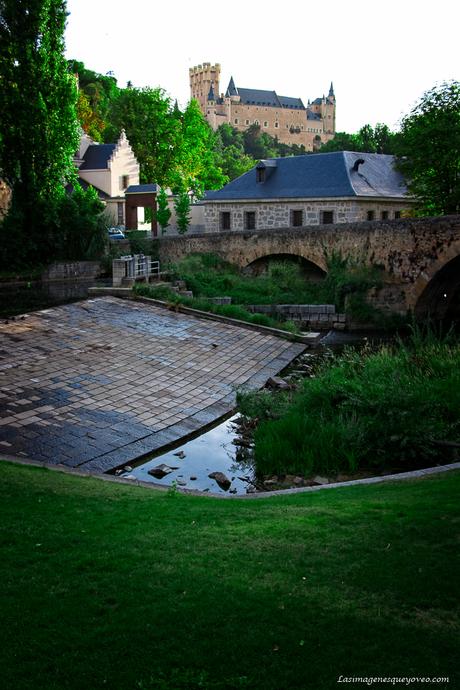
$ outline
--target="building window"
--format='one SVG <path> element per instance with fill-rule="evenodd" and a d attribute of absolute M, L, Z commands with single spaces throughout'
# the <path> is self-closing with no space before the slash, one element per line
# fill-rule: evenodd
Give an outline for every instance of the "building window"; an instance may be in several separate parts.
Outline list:
<path fill-rule="evenodd" d="M 129 175 L 122 175 L 121 178 L 121 184 L 120 188 L 121 190 L 125 190 L 129 185 Z"/>
<path fill-rule="evenodd" d="M 245 124 L 247 125 L 251 124 L 250 123 L 249 119 L 246 119 Z"/>
<path fill-rule="evenodd" d="M 255 125 L 259 126 L 260 124 L 260 123 L 257 119 L 255 120 L 254 121 L 254 125 Z"/>
<path fill-rule="evenodd" d="M 247 211 L 249 212 L 245 212 L 245 229 L 250 230 L 251 230 L 255 229 L 256 225 L 255 211 Z"/>
<path fill-rule="evenodd" d="M 291 225 L 294 227 L 298 227 L 302 226 L 303 222 L 303 212 L 300 208 L 295 210 L 291 210 Z"/>
<path fill-rule="evenodd" d="M 401 211 L 395 211 L 394 214 L 394 218 L 397 219 L 401 218 Z"/>
<path fill-rule="evenodd" d="M 328 211 L 321 211 L 321 223 L 324 224 L 333 224 L 334 220 L 334 212 L 330 210 Z"/>
<path fill-rule="evenodd" d="M 368 212 L 367 210 L 367 220 L 369 221 L 373 221 L 375 218 L 375 212 L 373 210 L 369 210 Z"/>
<path fill-rule="evenodd" d="M 389 216 L 388 211 L 382 211 L 381 214 L 381 219 L 383 220 L 387 220 Z"/>
<path fill-rule="evenodd" d="M 230 230 L 231 228 L 231 216 L 230 212 L 225 211 L 227 212 L 221 212 L 220 215 L 220 229 L 223 230 Z"/>
<path fill-rule="evenodd" d="M 276 127 L 274 128 L 279 128 L 279 123 L 277 122 L 275 122 L 274 126 Z"/>
<path fill-rule="evenodd" d="M 234 120 L 234 124 L 238 124 L 239 122 L 238 118 L 235 118 Z"/>
<path fill-rule="evenodd" d="M 124 206 L 123 202 L 117 202 L 117 224 L 119 225 L 123 225 L 124 223 Z"/>
<path fill-rule="evenodd" d="M 268 121 L 264 121 L 264 127 L 267 128 L 268 126 Z"/>

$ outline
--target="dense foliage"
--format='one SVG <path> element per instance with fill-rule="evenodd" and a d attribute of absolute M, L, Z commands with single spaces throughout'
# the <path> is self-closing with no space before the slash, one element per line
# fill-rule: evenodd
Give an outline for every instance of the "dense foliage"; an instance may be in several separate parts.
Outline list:
<path fill-rule="evenodd" d="M 450 81 L 433 88 L 424 94 L 418 104 L 402 121 L 398 152 L 400 158 L 399 167 L 408 180 L 410 190 L 419 201 L 419 212 L 424 215 L 435 215 L 460 213 L 460 81 Z"/>
<path fill-rule="evenodd" d="M 68 71 L 64 55 L 64 33 L 66 18 L 66 6 L 64 0 L 31 0 L 19 3 L 15 0 L 0 0 L 0 169 L 2 177 L 12 189 L 12 202 L 9 222 L 4 222 L 1 227 L 2 264 L 14 262 L 16 253 L 20 253 L 22 261 L 36 262 L 52 256 L 53 248 L 48 227 L 64 194 L 64 183 L 75 175 L 73 155 L 78 146 L 79 137 L 75 106 L 77 95 L 75 78 Z M 11 251 L 6 252 L 5 243 Z M 14 232 L 14 243 L 10 240 Z"/>
<path fill-rule="evenodd" d="M 328 361 L 315 372 L 315 376 L 304 380 L 296 391 L 277 398 L 266 392 L 240 395 L 239 401 L 242 412 L 262 420 L 255 433 L 255 457 L 258 471 L 263 474 L 335 475 L 339 472 L 351 473 L 364 470 L 406 470 L 446 462 L 449 443 L 460 442 L 460 344 L 415 332 L 410 342 L 380 347 L 378 351 L 347 351 L 332 362 Z"/>
<path fill-rule="evenodd" d="M 345 132 L 337 132 L 332 140 L 322 145 L 319 153 L 324 153 L 338 151 L 356 151 L 372 153 L 389 154 L 394 154 L 396 150 L 398 135 L 390 131 L 387 125 L 378 122 L 374 128 L 368 124 L 364 126 L 355 134 L 349 134 Z"/>

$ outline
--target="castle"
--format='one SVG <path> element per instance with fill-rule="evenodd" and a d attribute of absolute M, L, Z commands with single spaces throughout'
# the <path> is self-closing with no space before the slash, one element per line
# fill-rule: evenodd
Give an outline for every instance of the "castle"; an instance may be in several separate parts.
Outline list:
<path fill-rule="evenodd" d="M 278 96 L 276 92 L 256 89 L 237 88 L 232 77 L 225 93 L 220 94 L 220 64 L 204 63 L 189 69 L 191 97 L 197 100 L 206 119 L 215 131 L 222 123 L 227 123 L 242 132 L 255 123 L 262 131 L 278 139 L 281 143 L 303 145 L 307 151 L 317 150 L 321 145 L 334 137 L 335 129 L 336 102 L 332 82 L 327 97 L 317 98 L 305 107 L 300 98 Z"/>

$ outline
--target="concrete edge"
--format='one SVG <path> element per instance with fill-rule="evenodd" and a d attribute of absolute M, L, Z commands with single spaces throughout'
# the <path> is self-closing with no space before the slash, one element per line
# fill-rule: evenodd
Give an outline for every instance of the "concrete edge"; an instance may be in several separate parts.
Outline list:
<path fill-rule="evenodd" d="M 305 336 L 293 334 L 283 330 L 246 322 L 241 320 L 188 307 L 179 303 L 172 308 L 171 304 L 157 299 L 135 295 L 130 288 L 115 288 L 93 287 L 88 289 L 88 293 L 89 297 L 108 296 L 149 304 L 180 313 L 191 315 L 196 317 L 228 324 L 254 331 L 259 332 L 265 335 L 270 335 L 294 342 L 299 342 L 306 345 L 311 344 L 316 344 L 321 337 L 321 333 L 315 332 L 310 335 Z"/>
<path fill-rule="evenodd" d="M 197 490 L 180 488 L 174 489 L 180 494 L 229 500 L 265 499 L 278 496 L 295 495 L 319 491 L 327 489 L 334 489 L 352 486 L 356 486 L 416 479 L 447 472 L 453 470 L 460 470 L 460 461 L 451 464 L 394 474 L 322 485 L 313 486 L 239 495 L 218 494 L 210 492 L 202 492 Z M 14 456 L 2 453 L 0 457 L 0 462 L 8 462 L 28 466 L 33 466 L 82 477 L 86 477 L 133 486 L 159 490 L 164 493 L 171 491 L 171 487 L 138 480 L 126 479 L 112 475 L 104 474 L 97 474 L 79 469 L 70 468 L 63 465 L 53 465 L 33 460 L 26 457 Z"/>

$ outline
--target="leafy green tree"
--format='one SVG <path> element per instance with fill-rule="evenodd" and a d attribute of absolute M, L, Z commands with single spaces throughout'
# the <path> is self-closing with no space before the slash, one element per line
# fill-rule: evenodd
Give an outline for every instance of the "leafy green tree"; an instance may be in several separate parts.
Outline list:
<path fill-rule="evenodd" d="M 109 123 L 104 132 L 104 141 L 109 142 L 117 140 L 122 129 L 124 129 L 141 168 L 140 175 L 141 183 L 155 182 L 163 186 L 170 186 L 174 183 L 178 152 L 181 142 L 181 131 L 182 127 L 180 119 L 173 115 L 173 107 L 171 101 L 160 88 L 129 88 L 120 91 L 110 105 L 108 115 Z"/>
<path fill-rule="evenodd" d="M 408 115 L 404 117 L 401 123 L 401 133 L 398 144 L 399 167 L 408 180 L 409 189 L 419 202 L 419 213 L 425 215 L 455 214 L 460 212 L 460 82 L 450 81 L 435 87 L 425 93 L 419 102 Z"/>
<path fill-rule="evenodd" d="M 156 215 L 157 221 L 161 228 L 163 233 L 169 225 L 169 221 L 171 217 L 171 211 L 168 204 L 168 200 L 166 192 L 164 188 L 161 188 L 157 196 L 157 210 Z"/>
<path fill-rule="evenodd" d="M 187 231 L 190 224 L 190 197 L 187 191 L 181 191 L 176 195 L 175 200 L 175 206 L 178 230 L 180 234 L 185 234 Z"/>
<path fill-rule="evenodd" d="M 364 125 L 356 134 L 349 134 L 345 132 L 337 132 L 333 139 L 322 145 L 319 152 L 322 153 L 338 151 L 358 151 L 362 152 L 391 154 L 395 153 L 396 140 L 397 135 L 391 132 L 387 125 L 379 123 L 374 128 L 368 124 Z"/>
<path fill-rule="evenodd" d="M 198 102 L 193 98 L 187 106 L 183 114 L 180 118 L 181 126 L 180 144 L 177 151 L 175 178 L 172 185 L 173 191 L 192 191 L 195 196 L 201 197 L 206 189 L 219 189 L 228 181 L 218 164 L 218 157 L 216 153 L 216 136 L 204 118 Z"/>
<path fill-rule="evenodd" d="M 84 130 L 96 141 L 102 141 L 104 129 L 107 125 L 107 119 L 110 105 L 120 91 L 117 81 L 111 73 L 103 75 L 86 68 L 83 62 L 69 59 L 68 66 L 70 71 L 78 78 L 79 96 L 77 107 L 79 119 Z"/>
<path fill-rule="evenodd" d="M 47 229 L 48 222 L 58 201 L 64 194 L 64 183 L 75 175 L 73 155 L 78 146 L 79 134 L 75 107 L 77 94 L 75 78 L 68 71 L 64 53 L 64 34 L 66 19 L 66 3 L 62 0 L 0 0 L 0 174 L 13 191 L 11 211 L 15 223 L 10 222 L 8 232 L 14 232 L 18 249 L 24 259 L 32 257 L 37 261 L 52 256 L 53 248 Z"/>

